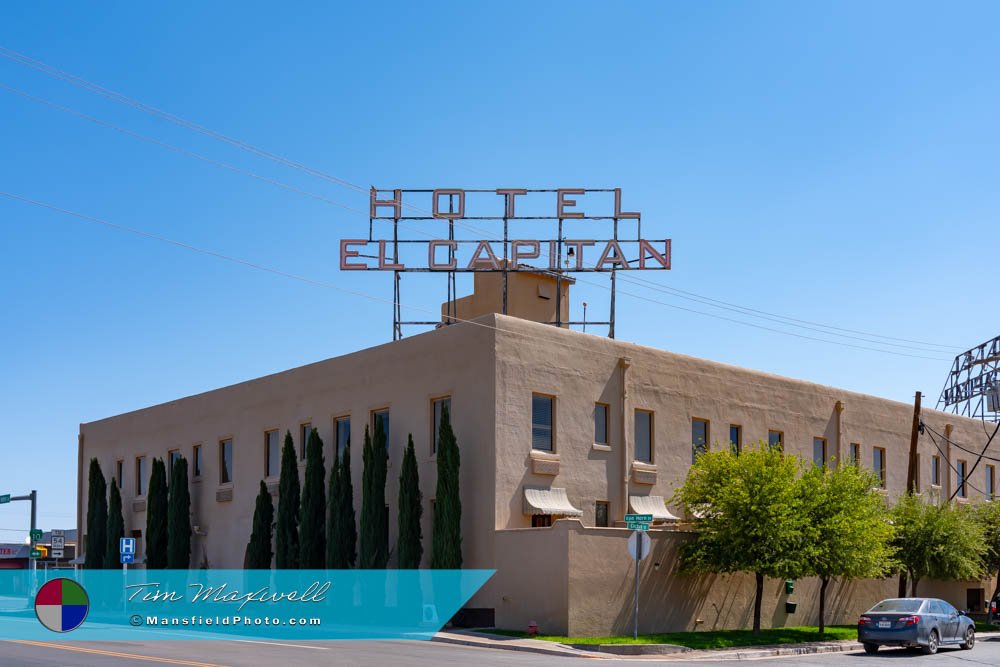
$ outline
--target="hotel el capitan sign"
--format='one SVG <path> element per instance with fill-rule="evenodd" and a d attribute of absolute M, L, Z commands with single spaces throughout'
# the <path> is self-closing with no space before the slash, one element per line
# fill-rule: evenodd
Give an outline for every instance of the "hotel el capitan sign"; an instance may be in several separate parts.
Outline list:
<path fill-rule="evenodd" d="M 367 239 L 349 238 L 340 240 L 340 269 L 346 271 L 445 272 L 501 271 L 610 272 L 625 270 L 669 270 L 671 266 L 671 239 L 645 239 L 641 234 L 641 213 L 623 210 L 621 189 L 566 188 L 562 189 L 456 189 L 386 190 L 371 188 L 369 234 Z M 391 234 L 375 234 L 380 221 L 391 222 Z M 539 238 L 544 230 L 549 238 Z"/>

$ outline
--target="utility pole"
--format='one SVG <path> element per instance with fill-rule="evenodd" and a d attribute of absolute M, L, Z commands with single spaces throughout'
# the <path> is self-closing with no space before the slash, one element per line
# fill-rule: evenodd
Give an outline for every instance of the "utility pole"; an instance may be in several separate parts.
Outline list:
<path fill-rule="evenodd" d="M 906 491 L 906 495 L 913 495 L 916 491 L 916 484 L 918 472 L 918 462 L 917 449 L 920 425 L 921 405 L 921 400 L 922 394 L 918 391 L 915 395 L 908 464 Z M 898 597 L 906 597 L 907 578 L 905 574 L 901 574 L 899 580 Z"/>

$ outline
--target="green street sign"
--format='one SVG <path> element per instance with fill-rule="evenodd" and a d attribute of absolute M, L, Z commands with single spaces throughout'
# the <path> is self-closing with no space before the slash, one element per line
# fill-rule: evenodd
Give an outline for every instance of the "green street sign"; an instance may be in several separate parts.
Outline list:
<path fill-rule="evenodd" d="M 4 495 L 0 495 L 0 504 L 5 504 L 10 502 L 11 500 L 11 495 L 9 494 L 2 494 Z"/>
<path fill-rule="evenodd" d="M 32 549 L 29 555 L 31 559 L 37 559 L 41 557 L 41 551 L 38 549 Z"/>
<path fill-rule="evenodd" d="M 35 529 L 30 532 L 30 536 L 31 540 L 36 541 L 42 540 L 43 535 L 43 531 L 39 529 Z"/>
<path fill-rule="evenodd" d="M 654 517 L 650 514 L 625 514 L 625 522 L 652 522 Z"/>
<path fill-rule="evenodd" d="M 646 522 L 636 522 L 629 521 L 627 524 L 627 528 L 631 530 L 648 531 L 650 527 L 650 524 Z"/>

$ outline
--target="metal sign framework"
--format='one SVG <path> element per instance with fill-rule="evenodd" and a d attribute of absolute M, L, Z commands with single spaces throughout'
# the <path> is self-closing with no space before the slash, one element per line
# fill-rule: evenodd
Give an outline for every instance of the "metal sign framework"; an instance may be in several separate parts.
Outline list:
<path fill-rule="evenodd" d="M 938 407 L 971 418 L 996 422 L 1000 421 L 1000 335 L 956 356 L 938 402 Z"/>
<path fill-rule="evenodd" d="M 502 314 L 508 313 L 508 275 L 517 272 L 533 272 L 556 277 L 555 320 L 546 323 L 558 327 L 580 325 L 607 325 L 609 338 L 615 338 L 616 275 L 619 270 L 670 270 L 671 239 L 646 240 L 641 237 L 641 213 L 621 210 L 621 188 L 533 189 L 379 189 L 372 187 L 370 191 L 370 211 L 368 243 L 379 243 L 378 256 L 345 250 L 345 245 L 364 244 L 365 240 L 341 240 L 341 270 L 393 270 L 393 341 L 403 338 L 403 326 L 436 326 L 458 322 L 456 280 L 457 273 L 501 273 Z M 604 321 L 562 320 L 562 283 L 573 273 L 609 273 L 610 289 L 609 317 Z M 407 272 L 447 274 L 447 296 L 443 320 L 403 320 L 401 309 L 401 276 Z M 401 222 L 439 220 L 448 224 L 447 239 L 427 241 L 400 237 Z M 564 237 L 564 224 L 568 222 L 602 221 L 611 223 L 611 237 L 607 239 L 570 240 Z M 548 192 L 555 196 L 556 215 L 516 215 L 516 197 Z M 465 215 L 466 193 L 490 193 L 503 197 L 504 215 Z M 613 193 L 615 210 L 609 215 L 588 215 L 575 209 L 577 201 L 568 197 L 589 193 Z M 525 240 L 523 236 L 511 236 L 511 223 L 518 221 L 553 221 L 557 223 L 557 238 Z M 502 238 L 473 240 L 456 238 L 456 226 L 469 227 L 465 221 L 483 221 L 502 222 Z M 400 265 L 400 247 L 422 244 L 428 246 L 428 265 L 421 267 Z M 604 251 L 596 266 L 582 266 L 583 247 L 604 245 Z M 404 202 L 405 195 L 431 195 L 432 211 L 424 211 Z M 458 248 L 474 244 L 473 260 L 465 268 L 459 265 L 456 259 Z M 548 265 L 543 267 L 522 263 L 521 258 L 538 259 L 543 247 L 548 249 Z M 376 221 L 392 222 L 391 238 L 379 238 L 376 234 Z M 378 260 L 378 266 L 347 264 L 345 256 Z M 635 237 L 621 235 L 622 221 L 635 222 Z M 447 262 L 436 263 L 435 254 L 438 248 L 447 250 Z M 629 259 L 621 245 L 637 246 L 637 255 Z M 493 254 L 492 245 L 502 247 L 502 254 Z M 380 209 L 391 208 L 392 215 L 380 215 Z M 416 215 L 404 215 L 404 207 L 415 210 Z M 439 203 L 446 198 L 447 210 Z M 379 199 L 390 194 L 392 199 Z"/>

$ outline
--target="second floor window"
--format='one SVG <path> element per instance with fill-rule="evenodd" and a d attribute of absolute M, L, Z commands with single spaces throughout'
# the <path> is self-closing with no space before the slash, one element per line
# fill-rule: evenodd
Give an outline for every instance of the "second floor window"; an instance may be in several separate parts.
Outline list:
<path fill-rule="evenodd" d="M 167 468 L 167 474 L 168 486 L 170 482 L 171 482 L 175 464 L 181 457 L 180 450 L 172 450 L 168 453 Z"/>
<path fill-rule="evenodd" d="M 941 462 L 940 456 L 934 455 L 931 461 L 931 484 L 934 486 L 940 486 L 941 482 L 940 472 L 941 468 L 940 464 Z"/>
<path fill-rule="evenodd" d="M 985 465 L 985 495 L 987 500 L 993 500 L 995 495 L 995 465 Z"/>
<path fill-rule="evenodd" d="M 827 440 L 823 438 L 814 438 L 813 451 L 813 460 L 815 465 L 820 466 L 824 466 L 828 463 L 827 446 Z"/>
<path fill-rule="evenodd" d="M 123 471 L 123 460 L 117 460 L 116 465 L 116 476 L 115 481 L 120 491 L 122 489 Z"/>
<path fill-rule="evenodd" d="M 708 421 L 700 419 L 692 419 L 692 463 L 699 455 L 708 451 L 709 425 Z"/>
<path fill-rule="evenodd" d="M 374 438 L 375 427 L 377 423 L 381 428 L 385 436 L 385 446 L 387 453 L 390 446 L 390 411 L 387 409 L 372 411 L 372 437 Z"/>
<path fill-rule="evenodd" d="M 202 451 L 202 445 L 194 445 L 192 452 L 192 461 L 193 471 L 192 473 L 194 478 L 201 478 L 203 468 Z"/>
<path fill-rule="evenodd" d="M 338 457 L 342 458 L 344 452 L 350 443 L 350 424 L 351 426 L 350 417 L 341 417 L 336 419 L 334 424 L 335 440 L 335 450 Z"/>
<path fill-rule="evenodd" d="M 781 431 L 771 430 L 768 433 L 768 444 L 770 449 L 774 450 L 783 451 L 783 434 Z"/>
<path fill-rule="evenodd" d="M 136 491 L 136 496 L 143 496 L 145 493 L 145 457 L 137 457 L 135 461 L 136 479 L 136 483 L 135 487 Z"/>
<path fill-rule="evenodd" d="M 731 424 L 729 428 L 729 440 L 732 453 L 739 453 L 741 449 L 742 433 L 742 428 L 738 425 Z"/>
<path fill-rule="evenodd" d="M 532 397 L 532 449 L 544 451 L 554 451 L 554 397 L 535 394 Z"/>
<path fill-rule="evenodd" d="M 873 449 L 873 471 L 879 479 L 879 486 L 884 489 L 886 486 L 886 465 L 885 448 L 875 447 Z"/>
<path fill-rule="evenodd" d="M 965 460 L 960 460 L 957 463 L 956 470 L 957 496 L 963 498 L 967 497 L 966 481 L 967 477 L 967 464 Z"/>
<path fill-rule="evenodd" d="M 635 460 L 640 462 L 653 463 L 653 413 L 649 411 L 636 409 L 634 417 L 635 423 Z"/>
<path fill-rule="evenodd" d="M 855 466 L 859 466 L 861 462 L 861 445 L 858 443 L 850 443 L 850 464 Z"/>
<path fill-rule="evenodd" d="M 449 416 L 449 424 L 452 420 L 451 409 L 451 401 L 450 397 L 444 397 L 432 401 L 433 418 L 431 438 L 432 445 L 431 454 L 436 454 L 438 450 L 441 422 L 443 410 L 447 409 Z"/>
<path fill-rule="evenodd" d="M 300 460 L 305 460 L 306 456 L 306 449 L 309 437 L 312 431 L 312 426 L 310 422 L 300 424 L 300 445 L 299 452 Z"/>
<path fill-rule="evenodd" d="M 265 477 L 274 477 L 280 475 L 280 455 L 279 430 L 272 430 L 265 432 Z"/>
<path fill-rule="evenodd" d="M 608 426 L 609 406 L 601 403 L 596 403 L 594 409 L 594 444 L 609 445 L 608 430 Z"/>
<path fill-rule="evenodd" d="M 233 479 L 233 460 L 232 439 L 226 439 L 219 442 L 219 484 L 226 484 L 232 483 Z"/>

